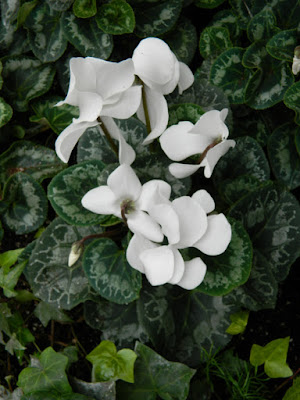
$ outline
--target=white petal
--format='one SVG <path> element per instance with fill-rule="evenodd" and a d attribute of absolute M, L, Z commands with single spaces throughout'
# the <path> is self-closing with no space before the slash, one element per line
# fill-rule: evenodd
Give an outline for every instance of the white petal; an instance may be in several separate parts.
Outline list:
<path fill-rule="evenodd" d="M 143 273 L 145 272 L 144 266 L 140 258 L 140 255 L 143 251 L 154 248 L 159 247 L 159 245 L 148 240 L 143 237 L 142 235 L 138 234 L 134 234 L 128 245 L 126 253 L 126 258 L 129 264 L 135 269 Z"/>
<path fill-rule="evenodd" d="M 128 89 L 133 83 L 135 78 L 134 75 L 134 68 L 132 60 L 128 59 L 117 63 L 115 62 L 111 62 L 95 58 L 89 57 L 87 58 L 93 67 L 96 74 L 97 80 L 97 85 L 96 89 L 99 94 L 106 100 L 118 93 L 120 93 Z"/>
<path fill-rule="evenodd" d="M 182 278 L 178 283 L 178 285 L 185 289 L 190 290 L 192 290 L 199 286 L 203 280 L 205 276 L 207 268 L 203 261 L 199 258 L 195 258 L 193 259 L 185 262 L 185 269 L 184 274 Z"/>
<path fill-rule="evenodd" d="M 178 83 L 180 74 L 180 65 L 175 55 L 173 53 L 174 68 L 174 72 L 170 81 L 164 85 L 160 87 L 156 88 L 153 84 L 153 88 L 165 95 L 168 94 L 172 93 L 175 89 Z"/>
<path fill-rule="evenodd" d="M 151 208 L 149 214 L 157 223 L 161 225 L 163 234 L 168 238 L 169 244 L 173 244 L 179 242 L 180 236 L 179 219 L 174 209 L 171 204 L 157 204 Z"/>
<path fill-rule="evenodd" d="M 202 165 L 198 164 L 193 165 L 191 164 L 185 164 L 177 163 L 173 163 L 169 165 L 169 170 L 172 175 L 177 178 L 180 179 L 187 177 L 191 175 L 197 171 L 200 167 Z"/>
<path fill-rule="evenodd" d="M 174 271 L 174 255 L 171 249 L 167 246 L 160 246 L 156 248 L 143 251 L 140 255 L 140 258 L 144 266 L 146 276 L 151 285 L 155 286 L 164 284 L 168 282 L 172 278 Z"/>
<path fill-rule="evenodd" d="M 141 192 L 142 186 L 137 176 L 134 171 L 130 166 L 126 164 L 122 164 L 110 174 L 106 183 L 120 201 L 125 200 L 137 200 Z"/>
<path fill-rule="evenodd" d="M 179 94 L 183 94 L 181 93 L 188 88 L 193 84 L 194 80 L 194 76 L 192 72 L 188 66 L 185 63 L 179 62 L 180 74 L 178 85 Z"/>
<path fill-rule="evenodd" d="M 150 37 L 141 41 L 134 51 L 132 58 L 134 64 L 135 72 L 149 87 L 152 82 L 163 85 L 169 82 L 174 73 L 174 55 L 167 44 L 161 39 Z"/>
<path fill-rule="evenodd" d="M 228 110 L 229 109 L 225 108 L 221 110 L 220 113 L 220 117 L 223 122 L 224 122 L 228 114 Z"/>
<path fill-rule="evenodd" d="M 164 203 L 168 203 L 171 193 L 171 185 L 166 182 L 162 180 L 152 180 L 147 182 L 143 185 L 140 197 L 138 201 L 139 209 L 143 210 L 148 212 L 155 204 Z"/>
<path fill-rule="evenodd" d="M 88 121 L 96 121 L 99 116 L 101 112 L 103 103 L 102 97 L 96 93 L 88 92 L 81 92 L 79 97 L 79 101 L 78 103 L 80 114 L 78 119 L 74 119 L 74 122 L 79 123 L 79 122 Z"/>
<path fill-rule="evenodd" d="M 216 145 L 211 149 L 207 152 L 206 156 L 200 165 L 205 167 L 204 171 L 204 175 L 206 178 L 210 178 L 213 172 L 215 166 L 221 157 L 226 154 L 231 147 L 235 147 L 236 142 L 233 140 L 224 140 L 224 141 Z"/>
<path fill-rule="evenodd" d="M 193 246 L 200 250 L 202 252 L 208 255 L 213 256 L 221 254 L 226 250 L 231 240 L 232 231 L 231 230 L 231 226 L 226 218 L 223 214 L 214 215 L 208 216 L 208 226 L 206 231 L 199 241 L 196 242 Z"/>
<path fill-rule="evenodd" d="M 176 284 L 182 279 L 184 272 L 185 268 L 185 264 L 183 259 L 180 253 L 175 247 L 171 246 L 169 247 L 172 249 L 174 256 L 174 272 L 172 278 L 167 282 L 171 284 Z"/>
<path fill-rule="evenodd" d="M 201 153 L 206 149 L 207 145 L 207 141 L 200 135 L 188 132 L 195 126 L 190 122 L 184 121 L 170 127 L 161 135 L 160 139 L 160 143 L 163 150 L 168 157 L 172 160 L 177 161 L 181 161 L 194 154 Z"/>
<path fill-rule="evenodd" d="M 174 200 L 173 200 L 172 204 L 175 211 L 178 216 L 179 220 L 180 236 L 180 240 L 175 244 L 178 249 L 182 249 L 191 246 L 198 240 L 202 237 L 205 232 L 207 228 L 207 217 L 205 212 L 198 202 L 190 197 L 186 196 L 183 196 Z"/>
<path fill-rule="evenodd" d="M 297 75 L 300 71 L 300 59 L 298 57 L 294 56 L 293 58 L 292 71 L 294 75 Z"/>
<path fill-rule="evenodd" d="M 206 190 L 202 189 L 197 191 L 191 196 L 191 197 L 197 201 L 207 214 L 211 212 L 215 209 L 215 203 L 212 197 Z"/>
<path fill-rule="evenodd" d="M 92 189 L 84 195 L 81 201 L 83 207 L 94 213 L 107 215 L 114 214 L 118 214 L 119 209 L 120 205 L 116 198 L 114 194 L 108 186 L 99 186 L 99 187 Z"/>
<path fill-rule="evenodd" d="M 105 116 L 109 116 L 115 118 L 126 119 L 130 117 L 135 114 L 141 102 L 141 92 L 142 86 L 133 86 L 121 93 L 118 99 L 115 103 L 111 104 L 104 104 L 103 109 L 102 107 L 101 115 Z"/>
<path fill-rule="evenodd" d="M 205 140 L 207 144 L 206 147 L 211 144 L 216 140 L 221 139 L 226 139 L 229 133 L 228 129 L 226 125 L 223 121 L 224 113 L 217 110 L 210 110 L 201 116 L 199 120 L 194 127 L 189 133 L 197 133 L 203 137 L 203 144 Z"/>
<path fill-rule="evenodd" d="M 151 128 L 151 131 L 147 137 L 142 144 L 148 144 L 161 135 L 165 130 L 167 126 L 169 117 L 168 112 L 168 106 L 166 101 L 163 95 L 153 90 L 146 86 L 144 88 L 146 99 Z"/>
<path fill-rule="evenodd" d="M 66 98 L 63 102 L 73 105 L 79 105 L 80 96 L 80 92 L 96 92 L 96 75 L 94 70 L 92 66 L 89 61 L 85 58 L 79 57 L 71 58 L 70 63 L 70 83 L 68 93 Z"/>
<path fill-rule="evenodd" d="M 79 139 L 83 134 L 87 128 L 92 127 L 98 125 L 98 121 L 93 121 L 91 122 L 71 123 L 68 127 L 63 130 L 58 137 L 55 144 L 55 148 L 57 155 L 63 162 L 67 163 L 74 148 L 76 144 Z"/>
<path fill-rule="evenodd" d="M 161 228 L 158 223 L 153 220 L 148 214 L 141 210 L 137 210 L 127 215 L 127 221 L 128 227 L 133 233 L 137 233 L 143 235 L 147 239 L 156 242 L 162 242 L 164 237 Z"/>

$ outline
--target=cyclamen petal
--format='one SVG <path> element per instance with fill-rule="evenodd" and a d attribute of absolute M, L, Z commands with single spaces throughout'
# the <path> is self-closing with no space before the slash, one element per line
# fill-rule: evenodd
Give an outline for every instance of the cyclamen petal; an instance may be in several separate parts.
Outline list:
<path fill-rule="evenodd" d="M 194 76 L 192 72 L 189 67 L 185 64 L 181 62 L 179 62 L 180 78 L 179 76 L 178 87 L 179 94 L 183 94 L 181 93 L 188 88 L 193 84 L 194 80 Z"/>
<path fill-rule="evenodd" d="M 185 268 L 185 264 L 182 256 L 178 250 L 173 246 L 169 246 L 172 251 L 173 251 L 174 259 L 174 272 L 171 279 L 168 282 L 168 283 L 173 284 L 177 284 L 182 278 L 184 274 Z"/>
<path fill-rule="evenodd" d="M 168 238 L 169 244 L 174 244 L 179 242 L 180 238 L 180 230 L 179 219 L 177 214 L 171 204 L 158 204 L 153 206 L 150 210 L 149 214 L 155 221 L 161 225 L 163 234 Z"/>
<path fill-rule="evenodd" d="M 133 233 L 137 233 L 143 235 L 147 239 L 156 242 L 162 242 L 164 237 L 161 228 L 158 223 L 151 218 L 148 214 L 141 210 L 137 210 L 127 215 L 127 221 L 128 227 Z"/>
<path fill-rule="evenodd" d="M 227 248 L 231 240 L 232 233 L 231 226 L 226 218 L 223 214 L 214 215 L 208 216 L 208 226 L 205 234 L 192 246 L 195 247 L 205 254 L 212 256 L 215 256 L 223 253 Z"/>
<path fill-rule="evenodd" d="M 202 189 L 197 191 L 190 197 L 197 201 L 207 214 L 211 212 L 215 209 L 215 203 L 211 195 L 205 190 Z"/>
<path fill-rule="evenodd" d="M 148 212 L 154 205 L 161 203 L 169 203 L 169 199 L 171 194 L 171 185 L 166 182 L 162 180 L 152 180 L 147 182 L 142 186 L 142 190 L 138 202 L 140 209 Z"/>
<path fill-rule="evenodd" d="M 229 132 L 227 127 L 222 118 L 226 117 L 227 113 L 226 114 L 227 109 L 221 111 L 215 110 L 211 110 L 203 114 L 190 132 L 192 133 L 198 134 L 206 138 L 207 143 L 205 147 L 214 142 L 214 141 L 219 139 L 224 140 L 228 137 Z"/>
<path fill-rule="evenodd" d="M 236 142 L 233 140 L 224 140 L 224 141 L 218 144 L 211 149 L 207 152 L 206 156 L 200 165 L 205 167 L 204 170 L 204 175 L 206 178 L 210 178 L 213 172 L 215 166 L 221 157 L 226 154 L 231 147 L 235 147 Z"/>
<path fill-rule="evenodd" d="M 119 214 L 119 205 L 116 196 L 108 186 L 100 186 L 95 188 L 94 188 L 87 192 L 83 197 L 81 201 L 83 207 L 94 213 L 107 215 L 114 214 Z"/>
<path fill-rule="evenodd" d="M 161 285 L 167 283 L 172 277 L 174 273 L 174 255 L 172 250 L 167 246 L 160 246 L 156 248 L 143 251 L 140 255 L 140 258 L 144 266 L 146 276 L 151 285 L 154 286 Z"/>
<path fill-rule="evenodd" d="M 116 169 L 112 172 L 108 178 L 107 183 L 108 186 L 116 196 L 119 200 L 137 200 L 140 195 L 142 188 L 142 186 L 137 176 L 134 171 L 130 166 L 126 164 L 122 164 Z"/>
<path fill-rule="evenodd" d="M 75 119 L 72 121 L 78 123 L 86 121 L 93 122 L 99 117 L 102 110 L 103 102 L 103 100 L 101 96 L 96 93 L 86 92 L 81 92 L 79 98 L 78 107 L 79 105 L 80 115 L 78 119 Z"/>
<path fill-rule="evenodd" d="M 145 273 L 145 269 L 143 263 L 140 258 L 140 255 L 143 251 L 159 247 L 159 245 L 148 240 L 141 235 L 139 234 L 134 234 L 129 243 L 126 253 L 126 258 L 131 267 L 141 272 L 141 273 Z"/>
<path fill-rule="evenodd" d="M 172 175 L 177 178 L 180 179 L 187 177 L 191 175 L 197 171 L 200 167 L 202 165 L 198 164 L 194 165 L 195 164 L 187 164 L 177 163 L 173 163 L 169 165 L 169 170 Z"/>
<path fill-rule="evenodd" d="M 205 276 L 207 268 L 205 263 L 199 258 L 195 258 L 193 259 L 185 262 L 185 270 L 182 279 L 176 284 L 179 286 L 187 290 L 192 290 L 199 286 L 203 280 Z"/>
<path fill-rule="evenodd" d="M 103 105 L 103 107 L 101 111 L 101 115 L 113 117 L 113 118 L 126 119 L 130 117 L 135 114 L 140 105 L 141 101 L 141 92 L 142 86 L 133 86 L 119 94 L 117 101 L 111 104 L 107 103 Z"/>

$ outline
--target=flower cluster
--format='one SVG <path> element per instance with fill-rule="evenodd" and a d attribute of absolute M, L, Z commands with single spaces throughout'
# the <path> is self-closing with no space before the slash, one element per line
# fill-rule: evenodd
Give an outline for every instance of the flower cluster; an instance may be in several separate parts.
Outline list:
<path fill-rule="evenodd" d="M 113 215 L 123 220 L 133 234 L 126 252 L 127 260 L 132 267 L 145 274 L 151 285 L 159 285 L 167 283 L 176 284 L 186 289 L 193 289 L 201 283 L 206 273 L 206 266 L 199 256 L 185 262 L 180 250 L 193 247 L 205 254 L 213 256 L 223 253 L 229 245 L 231 238 L 231 226 L 223 214 L 212 213 L 215 208 L 214 199 L 204 190 L 198 190 L 191 197 L 183 196 L 171 201 L 171 186 L 163 180 L 152 180 L 142 185 L 131 166 L 135 159 L 135 151 L 124 139 L 113 118 L 126 119 L 135 114 L 147 127 L 148 135 L 142 144 L 147 145 L 160 136 L 161 148 L 172 161 L 181 161 L 193 155 L 200 156 L 196 165 L 173 163 L 169 166 L 170 173 L 179 178 L 187 177 L 203 166 L 205 177 L 210 177 L 217 162 L 236 143 L 232 140 L 228 140 L 228 128 L 224 123 L 228 110 L 211 110 L 204 114 L 195 125 L 185 120 L 168 128 L 168 106 L 164 96 L 174 91 L 177 86 L 180 93 L 192 85 L 194 78 L 188 66 L 178 60 L 165 42 L 157 38 L 148 38 L 141 41 L 130 59 L 117 63 L 91 58 L 73 58 L 70 62 L 70 86 L 65 100 L 56 105 L 67 103 L 79 107 L 79 116 L 61 133 L 56 142 L 56 152 L 63 161 L 67 162 L 73 149 L 80 137 L 88 127 L 98 126 L 100 134 L 105 135 L 113 146 L 115 139 L 119 144 L 118 154 L 120 165 L 108 177 L 107 184 L 91 189 L 82 199 L 82 206 L 96 214 Z M 80 253 L 78 250 L 71 260 L 77 260 Z"/>

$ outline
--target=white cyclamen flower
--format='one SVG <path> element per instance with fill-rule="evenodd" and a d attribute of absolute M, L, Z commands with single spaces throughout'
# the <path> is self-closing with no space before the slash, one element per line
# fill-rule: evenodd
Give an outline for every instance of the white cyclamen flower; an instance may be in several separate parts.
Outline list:
<path fill-rule="evenodd" d="M 141 102 L 141 85 L 134 86 L 133 84 L 135 79 L 133 61 L 130 59 L 117 63 L 111 62 L 91 57 L 83 58 L 79 57 L 70 59 L 70 83 L 68 92 L 65 100 L 58 103 L 57 106 L 64 104 L 68 104 L 79 107 L 80 114 L 78 119 L 73 119 L 73 121 L 59 136 L 56 142 L 56 151 L 59 157 L 65 162 L 67 162 L 73 149 L 80 137 L 88 127 L 96 126 L 100 123 L 96 120 L 99 116 L 104 117 L 127 119 L 135 113 Z M 119 135 L 113 139 L 120 139 Z"/>
<path fill-rule="evenodd" d="M 169 245 L 158 245 L 139 234 L 135 234 L 129 244 L 126 255 L 128 261 L 131 266 L 144 274 L 153 286 L 167 283 L 176 284 L 188 290 L 194 289 L 203 281 L 206 271 L 206 266 L 199 256 L 185 263 L 178 249 L 193 247 L 208 255 L 219 255 L 225 251 L 231 240 L 231 227 L 224 214 L 206 215 L 215 209 L 213 198 L 204 190 L 198 190 L 192 197 L 184 196 L 166 204 L 156 204 L 149 210 L 149 214 L 161 225 L 164 233 L 168 237 Z"/>
<path fill-rule="evenodd" d="M 235 146 L 235 140 L 227 140 L 229 133 L 228 129 L 224 122 L 228 112 L 228 108 L 221 111 L 213 110 L 207 112 L 201 116 L 198 122 L 194 125 L 190 122 L 184 121 L 170 127 L 164 132 L 160 138 L 161 147 L 168 157 L 172 160 L 177 161 L 181 161 L 195 154 L 202 154 L 201 161 L 197 164 L 190 164 L 172 163 L 169 167 L 171 174 L 178 178 L 184 178 L 196 172 L 200 167 L 204 167 L 204 174 L 206 178 L 211 177 L 214 168 L 219 160 L 230 148 Z"/>
<path fill-rule="evenodd" d="M 153 180 L 148 182 L 142 186 L 138 178 L 133 170 L 129 165 L 123 164 L 111 173 L 107 181 L 107 186 L 100 186 L 89 191 L 85 195 L 82 199 L 82 205 L 88 210 L 98 214 L 108 215 L 112 214 L 120 218 L 126 219 L 127 225 L 132 232 L 141 234 L 148 239 L 157 242 L 161 242 L 164 236 L 160 226 L 147 212 L 149 208 L 158 202 L 168 202 L 171 192 L 171 188 L 169 184 L 160 180 Z"/>
<path fill-rule="evenodd" d="M 295 56 L 293 58 L 292 71 L 294 75 L 297 75 L 300 71 L 300 58 L 299 58 Z"/>
<path fill-rule="evenodd" d="M 136 48 L 133 53 L 132 59 L 134 64 L 135 74 L 144 82 L 144 94 L 147 106 L 151 127 L 151 132 L 144 142 L 144 144 L 148 144 L 161 135 L 166 128 L 168 123 L 168 107 L 164 95 L 172 93 L 178 84 L 179 94 L 193 84 L 194 77 L 191 71 L 187 65 L 178 61 L 175 55 L 164 41 L 158 38 L 151 37 L 142 40 Z M 146 121 L 142 102 L 137 112 L 138 117 L 146 124 Z"/>

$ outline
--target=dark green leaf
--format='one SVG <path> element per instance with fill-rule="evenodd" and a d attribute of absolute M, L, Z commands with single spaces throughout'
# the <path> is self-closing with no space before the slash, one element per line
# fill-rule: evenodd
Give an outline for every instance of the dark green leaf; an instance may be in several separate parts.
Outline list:
<path fill-rule="evenodd" d="M 227 28 L 214 26 L 212 27 L 206 27 L 202 32 L 200 38 L 199 46 L 200 52 L 203 58 L 216 57 L 229 48 L 233 47 L 230 37 L 229 32 Z"/>
<path fill-rule="evenodd" d="M 80 226 L 85 226 L 97 224 L 103 219 L 102 215 L 96 214 L 89 211 L 82 206 L 81 201 L 84 195 L 90 190 L 97 187 L 101 184 L 99 180 L 101 173 L 105 166 L 101 161 L 93 160 L 74 165 L 61 172 L 54 177 L 48 187 L 48 197 L 52 206 L 60 217 L 70 224 Z"/>
<path fill-rule="evenodd" d="M 141 287 L 141 274 L 130 266 L 127 262 L 124 250 L 120 250 L 114 242 L 110 239 L 99 239 L 92 242 L 85 250 L 83 260 L 83 267 L 90 284 L 101 296 L 110 301 L 120 304 L 126 304 L 138 298 Z"/>
<path fill-rule="evenodd" d="M 33 1 L 28 1 L 22 4 L 19 9 L 17 17 L 17 27 L 20 28 L 25 22 L 27 18 L 33 9 L 34 9 L 38 2 L 38 0 L 31 0 Z"/>
<path fill-rule="evenodd" d="M 2 98 L 0 96 L 0 128 L 9 122 L 13 114 L 13 110 L 10 106 L 10 105 L 6 103 L 6 101 Z M 1 82 L 1 76 L 0 78 L 0 84 Z M 1 84 L 0 86 L 1 88 Z"/>
<path fill-rule="evenodd" d="M 50 224 L 38 239 L 28 263 L 24 272 L 27 279 L 35 295 L 49 304 L 62 309 L 70 309 L 74 307 L 78 304 L 87 300 L 93 298 L 92 292 L 82 268 L 82 264 L 80 258 L 72 267 L 68 267 L 68 259 L 72 244 L 82 238 L 91 234 L 101 233 L 101 227 L 73 227 L 68 225 L 58 217 Z"/>
<path fill-rule="evenodd" d="M 36 307 L 34 311 L 35 316 L 39 319 L 45 328 L 48 324 L 51 319 L 52 320 L 60 322 L 72 322 L 72 320 L 62 311 L 54 306 L 42 301 L 41 301 Z"/>
<path fill-rule="evenodd" d="M 135 347 L 135 351 L 138 355 L 135 367 L 135 383 L 130 385 L 121 383 L 123 384 L 118 385 L 117 390 L 118 395 L 121 400 L 138 400 L 142 394 L 144 400 L 155 400 L 158 396 L 164 400 L 185 400 L 188 395 L 190 381 L 196 371 L 183 364 L 168 361 L 147 346 L 137 342 Z"/>
<path fill-rule="evenodd" d="M 298 81 L 289 87 L 286 91 L 284 97 L 284 101 L 285 105 L 295 111 L 295 121 L 299 126 L 300 124 L 300 82 Z"/>
<path fill-rule="evenodd" d="M 241 29 L 246 29 L 249 22 L 253 16 L 252 12 L 251 11 L 251 3 L 243 1 L 244 0 L 229 0 L 229 2 L 234 12 L 238 17 L 238 25 L 239 23 Z"/>
<path fill-rule="evenodd" d="M 222 197 L 229 205 L 233 204 L 241 198 L 253 191 L 257 189 L 261 185 L 261 181 L 256 177 L 252 175 L 241 175 L 233 179 L 226 179 L 223 181 L 218 183 L 218 191 Z"/>
<path fill-rule="evenodd" d="M 267 43 L 266 48 L 268 52 L 272 57 L 282 60 L 291 62 L 293 58 L 294 49 L 297 44 L 297 35 L 296 28 L 292 30 L 288 30 L 282 31 L 273 36 Z"/>
<path fill-rule="evenodd" d="M 185 103 L 181 104 L 171 105 L 169 109 L 169 121 L 168 125 L 170 126 L 178 124 L 181 121 L 189 121 L 195 124 L 197 123 L 202 114 L 204 114 L 204 111 L 199 105 L 191 103 Z"/>
<path fill-rule="evenodd" d="M 89 56 L 104 59 L 106 60 L 110 55 L 113 47 L 113 43 L 111 35 L 105 33 L 98 27 L 94 18 L 83 20 L 76 18 L 74 14 L 70 12 L 65 12 L 62 21 L 64 33 L 71 44 L 85 57 Z"/>
<path fill-rule="evenodd" d="M 111 382 L 100 382 L 94 383 L 86 382 L 76 378 L 71 378 L 71 382 L 73 389 L 82 394 L 87 396 L 91 396 L 93 400 L 115 400 L 116 396 L 115 381 Z"/>
<path fill-rule="evenodd" d="M 224 27 L 228 29 L 230 33 L 231 37 L 235 39 L 240 36 L 241 31 L 239 25 L 238 21 L 238 17 L 234 12 L 233 10 L 229 10 L 225 9 L 220 11 L 215 14 L 214 14 L 213 18 L 211 22 L 211 26 Z"/>
<path fill-rule="evenodd" d="M 73 6 L 73 12 L 77 18 L 88 18 L 92 17 L 97 13 L 97 9 L 96 0 L 75 0 Z"/>
<path fill-rule="evenodd" d="M 274 34 L 278 32 L 279 28 L 276 27 L 276 18 L 274 14 L 269 9 L 265 9 L 260 12 L 253 17 L 250 21 L 248 25 L 247 30 L 248 37 L 252 42 L 269 39 Z"/>
<path fill-rule="evenodd" d="M 96 17 L 96 21 L 100 29 L 104 32 L 110 34 L 117 35 L 121 35 L 127 33 L 132 33 L 135 27 L 135 16 L 133 11 L 130 5 L 124 0 L 112 0 L 110 3 L 104 4 L 99 8 L 99 11 Z"/>
<path fill-rule="evenodd" d="M 46 0 L 49 5 L 53 10 L 58 11 L 64 11 L 68 9 L 73 2 L 75 0 Z"/>
<path fill-rule="evenodd" d="M 8 179 L 4 187 L 3 194 L 3 200 L 10 205 L 3 215 L 3 222 L 12 230 L 19 235 L 34 231 L 40 227 L 45 221 L 47 213 L 47 199 L 41 186 L 29 175 L 22 173 L 16 173 Z"/>
<path fill-rule="evenodd" d="M 22 262 L 24 263 L 20 263 L 6 271 L 2 267 L 0 270 L 0 286 L 3 290 L 4 296 L 8 297 L 8 298 L 17 296 L 17 292 L 14 289 L 17 283 L 19 278 L 23 271 L 26 265 L 26 262 Z"/>
<path fill-rule="evenodd" d="M 202 8 L 206 8 L 210 9 L 215 8 L 222 4 L 225 0 L 195 0 L 195 5 L 198 7 Z"/>

